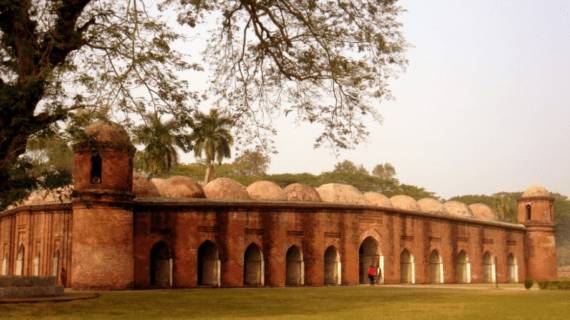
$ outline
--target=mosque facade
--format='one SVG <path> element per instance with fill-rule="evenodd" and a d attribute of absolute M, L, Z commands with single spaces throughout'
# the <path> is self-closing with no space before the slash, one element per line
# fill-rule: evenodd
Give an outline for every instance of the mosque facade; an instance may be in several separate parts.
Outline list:
<path fill-rule="evenodd" d="M 554 230 L 553 197 L 541 186 L 530 187 L 518 201 L 518 224 L 500 222 L 495 211 L 483 204 L 466 205 L 455 201 L 442 203 L 435 199 L 416 200 L 406 195 L 389 197 L 373 192 L 363 194 L 350 185 L 327 184 L 317 188 L 295 183 L 283 189 L 269 181 L 258 181 L 247 187 L 227 178 L 218 178 L 204 186 L 188 177 L 173 177 L 167 180 L 147 178 L 133 172 L 134 148 L 125 130 L 113 123 L 97 122 L 86 129 L 86 140 L 75 145 L 74 187 L 58 198 L 46 193 L 32 197 L 22 204 L 0 213 L 0 241 L 1 275 L 56 275 L 60 284 L 77 289 L 120 290 L 135 288 L 220 286 L 225 287 L 256 286 L 354 285 L 367 282 L 367 270 L 372 266 L 381 276 L 376 279 L 379 284 L 415 284 L 521 282 L 527 277 L 536 280 L 555 280 L 557 276 Z"/>

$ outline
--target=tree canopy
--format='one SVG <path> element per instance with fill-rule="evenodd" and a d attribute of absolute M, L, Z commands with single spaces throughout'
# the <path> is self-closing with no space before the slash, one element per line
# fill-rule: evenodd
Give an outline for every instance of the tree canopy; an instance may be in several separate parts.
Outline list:
<path fill-rule="evenodd" d="M 159 3 L 159 10 L 176 10 L 180 23 L 193 27 L 217 17 L 218 21 L 210 33 L 204 60 L 214 73 L 208 93 L 195 93 L 179 75 L 183 72 L 202 69 L 201 65 L 189 62 L 183 54 L 173 49 L 173 42 L 191 37 L 174 31 L 152 4 L 143 0 L 123 1 L 99 0 L 0 0 L 0 170 L 0 193 L 4 196 L 0 207 L 7 206 L 6 195 L 16 190 L 30 191 L 26 168 L 34 165 L 20 158 L 25 152 L 29 137 L 53 134 L 59 131 L 58 123 L 80 109 L 108 107 L 114 120 L 121 121 L 129 130 L 148 111 L 171 115 L 182 125 L 196 114 L 201 97 L 210 97 L 219 110 L 232 116 L 238 127 L 237 143 L 255 142 L 268 147 L 273 131 L 271 121 L 280 114 L 291 115 L 295 120 L 321 124 L 323 131 L 315 140 L 316 147 L 326 143 L 336 148 L 349 148 L 364 140 L 368 134 L 361 118 L 369 115 L 380 121 L 375 106 L 379 99 L 391 97 L 387 81 L 407 64 L 404 54 L 408 46 L 401 34 L 397 17 L 403 11 L 394 0 L 295 1 L 285 0 L 166 0 Z"/>

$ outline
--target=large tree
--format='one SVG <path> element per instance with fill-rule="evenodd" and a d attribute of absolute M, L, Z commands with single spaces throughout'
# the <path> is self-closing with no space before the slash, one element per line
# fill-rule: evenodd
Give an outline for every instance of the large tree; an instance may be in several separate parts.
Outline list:
<path fill-rule="evenodd" d="M 259 138 L 256 143 L 267 146 L 270 142 L 266 132 L 272 133 L 271 120 L 280 113 L 291 114 L 299 121 L 317 122 L 325 128 L 314 144 L 330 143 L 334 148 L 348 148 L 366 138 L 367 132 L 360 117 L 368 115 L 380 120 L 375 108 L 378 99 L 388 98 L 387 80 L 407 64 L 404 55 L 407 45 L 399 31 L 401 25 L 396 18 L 403 10 L 392 0 L 353 0 L 333 1 L 301 0 L 167 0 L 160 3 L 161 9 L 174 8 L 179 14 L 179 22 L 192 27 L 217 17 L 218 22 L 209 37 L 210 41 L 204 56 L 213 73 L 211 90 L 208 96 L 213 98 L 219 110 L 229 112 L 239 128 L 238 142 L 246 136 Z M 32 184 L 22 182 L 29 163 L 18 158 L 25 153 L 27 138 L 59 131 L 56 124 L 78 109 L 110 106 L 115 119 L 132 128 L 141 115 L 150 110 L 163 114 L 172 114 L 177 121 L 185 121 L 193 116 L 200 96 L 188 89 L 187 84 L 179 78 L 179 72 L 201 68 L 170 47 L 180 38 L 145 0 L 122 1 L 100 0 L 0 0 L 0 192 L 3 196 L 17 189 L 29 189 Z M 0 207 L 8 204 L 4 199 Z"/>

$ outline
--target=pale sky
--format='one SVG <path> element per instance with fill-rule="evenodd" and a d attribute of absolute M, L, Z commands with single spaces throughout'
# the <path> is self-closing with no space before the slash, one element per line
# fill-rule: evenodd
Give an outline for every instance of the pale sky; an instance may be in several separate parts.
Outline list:
<path fill-rule="evenodd" d="M 444 198 L 467 194 L 490 194 L 501 191 L 522 191 L 533 185 L 540 184 L 550 191 L 570 195 L 570 1 L 490 0 L 433 1 L 417 0 L 401 0 L 400 5 L 409 10 L 399 18 L 404 25 L 403 34 L 413 46 L 407 53 L 409 63 L 407 71 L 389 83 L 396 100 L 377 104 L 377 109 L 384 118 L 382 125 L 367 120 L 371 135 L 368 143 L 351 150 L 341 151 L 337 159 L 328 148 L 313 149 L 313 142 L 320 128 L 308 125 L 297 126 L 284 116 L 275 122 L 278 133 L 274 139 L 278 154 L 271 156 L 270 174 L 306 172 L 316 174 L 332 170 L 337 162 L 349 159 L 371 171 L 376 164 L 388 162 L 395 166 L 399 182 L 425 188 Z M 190 154 L 182 156 L 182 162 L 193 162 L 194 158 Z"/>

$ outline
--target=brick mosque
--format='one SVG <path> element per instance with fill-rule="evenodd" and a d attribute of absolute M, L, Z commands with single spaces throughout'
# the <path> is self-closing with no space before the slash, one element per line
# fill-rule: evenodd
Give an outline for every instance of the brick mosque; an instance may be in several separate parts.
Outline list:
<path fill-rule="evenodd" d="M 371 265 L 382 273 L 379 283 L 397 284 L 522 282 L 527 277 L 537 280 L 557 279 L 555 244 L 553 198 L 542 186 L 531 186 L 518 201 L 518 224 L 500 222 L 495 211 L 483 204 L 468 205 L 453 201 L 442 203 L 435 199 L 415 200 L 407 195 L 397 195 L 390 198 L 375 192 L 363 194 L 350 185 L 327 184 L 317 188 L 295 183 L 283 189 L 269 181 L 258 181 L 247 187 L 231 179 L 218 178 L 204 186 L 188 177 L 176 176 L 167 180 L 147 178 L 133 172 L 134 147 L 124 129 L 115 123 L 98 122 L 85 129 L 86 140 L 75 145 L 75 167 L 73 191 L 58 197 L 44 192 L 31 197 L 23 203 L 0 213 L 0 243 L 1 275 L 57 276 L 59 284 L 78 289 L 120 290 L 133 288 L 219 286 L 223 287 L 248 286 L 353 285 L 367 282 L 366 272 Z"/>

